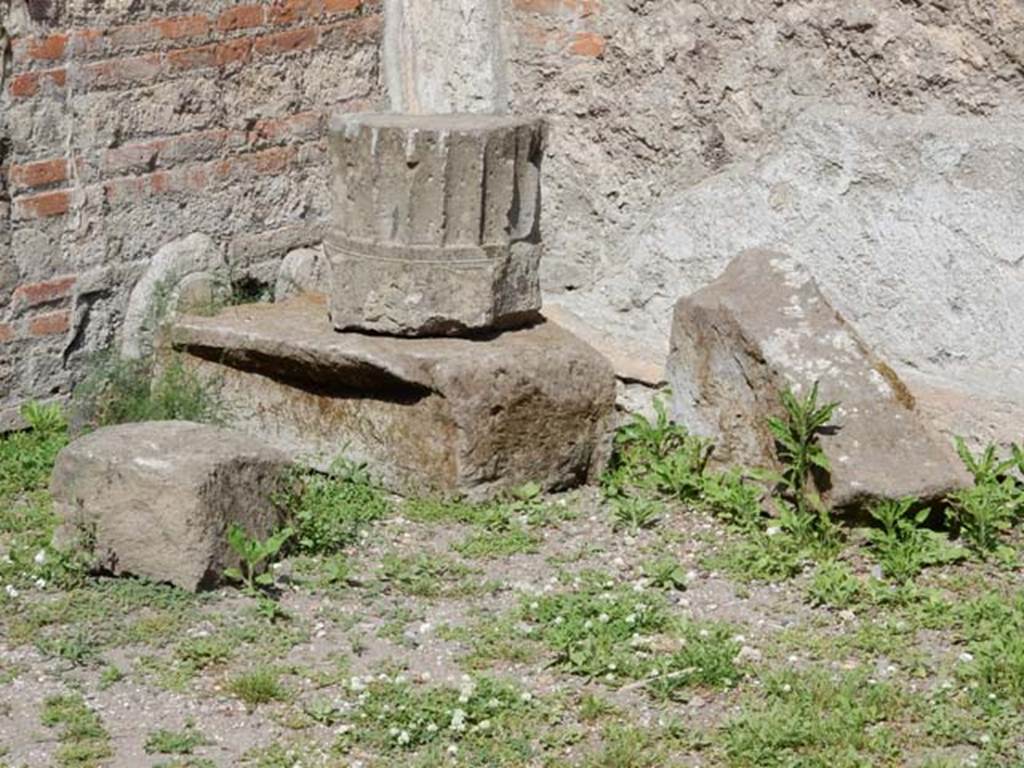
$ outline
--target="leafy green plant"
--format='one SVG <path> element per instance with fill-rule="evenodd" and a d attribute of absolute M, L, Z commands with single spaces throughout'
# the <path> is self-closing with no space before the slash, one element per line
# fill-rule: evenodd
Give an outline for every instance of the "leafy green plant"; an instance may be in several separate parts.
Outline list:
<path fill-rule="evenodd" d="M 1002 544 L 1003 536 L 1024 513 L 1024 486 L 1018 476 L 1014 476 L 1013 470 L 1024 471 L 1021 449 L 1014 444 L 1010 459 L 998 459 L 994 446 L 990 446 L 977 456 L 971 453 L 962 438 L 956 438 L 957 451 L 974 480 L 974 486 L 952 493 L 949 498 L 950 512 L 960 533 L 979 556 L 984 557 L 993 554 L 1011 562 L 1015 560 L 1013 549 Z"/>
<path fill-rule="evenodd" d="M 868 543 L 879 563 L 885 576 L 899 582 L 907 582 L 915 576 L 926 566 L 954 560 L 963 555 L 960 550 L 950 545 L 944 535 L 923 527 L 929 515 L 928 507 L 915 508 L 920 503 L 912 497 L 899 500 L 883 500 L 869 507 L 868 511 L 880 527 L 868 531 Z"/>
<path fill-rule="evenodd" d="M 791 516 L 814 518 L 817 532 L 827 536 L 833 529 L 833 524 L 815 486 L 815 473 L 827 473 L 831 471 L 830 463 L 819 441 L 819 436 L 830 422 L 839 403 L 833 402 L 818 404 L 818 382 L 815 382 L 804 398 L 797 397 L 791 389 L 786 389 L 780 398 L 786 418 L 769 417 L 767 424 L 775 441 L 778 458 L 783 468 L 779 476 L 779 486 L 785 497 L 782 507 L 791 507 Z M 803 525 L 793 518 L 788 526 L 803 533 Z"/>
<path fill-rule="evenodd" d="M 305 554 L 334 554 L 356 542 L 360 534 L 366 527 L 385 516 L 390 510 L 390 504 L 385 494 L 371 479 L 364 466 L 337 459 L 327 474 L 306 470 L 297 470 L 292 482 L 286 484 L 288 491 L 279 495 L 277 501 L 285 510 L 296 533 L 295 548 Z"/>
<path fill-rule="evenodd" d="M 835 560 L 830 560 L 818 565 L 808 589 L 808 595 L 813 605 L 826 605 L 836 608 L 844 608 L 852 604 L 857 598 L 861 592 L 861 584 L 845 563 Z"/>
<path fill-rule="evenodd" d="M 643 573 L 652 585 L 661 589 L 682 591 L 686 589 L 687 583 L 686 572 L 676 559 L 671 557 L 661 557 L 644 564 Z"/>
<path fill-rule="evenodd" d="M 654 527 L 660 521 L 663 510 L 662 504 L 655 500 L 639 497 L 618 497 L 612 499 L 613 517 L 613 526 L 615 530 L 627 530 L 633 532 Z"/>
<path fill-rule="evenodd" d="M 278 554 L 284 545 L 294 534 L 293 529 L 286 527 L 276 532 L 262 541 L 249 536 L 241 525 L 233 522 L 227 532 L 227 539 L 230 547 L 239 558 L 240 564 L 238 568 L 233 567 L 226 569 L 224 573 L 225 577 L 242 584 L 247 592 L 258 594 L 260 590 L 273 584 L 273 575 L 265 570 Z"/>
<path fill-rule="evenodd" d="M 725 472 L 705 474 L 703 478 L 703 507 L 732 527 L 745 532 L 751 532 L 759 530 L 763 527 L 764 513 L 762 506 L 763 489 L 748 481 L 748 474 L 738 469 L 731 469 Z"/>

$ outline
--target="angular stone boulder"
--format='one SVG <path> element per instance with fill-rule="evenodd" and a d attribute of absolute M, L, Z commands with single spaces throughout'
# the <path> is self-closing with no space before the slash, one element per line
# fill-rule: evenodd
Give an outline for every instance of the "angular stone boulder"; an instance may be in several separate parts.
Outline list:
<path fill-rule="evenodd" d="M 840 401 L 832 423 L 837 427 L 819 438 L 832 466 L 828 487 L 821 489 L 826 500 L 837 508 L 854 507 L 874 499 L 913 496 L 934 500 L 968 481 L 950 447 L 925 427 L 911 394 L 891 368 L 873 354 L 819 290 L 809 272 L 795 260 L 771 251 L 751 250 L 738 255 L 716 281 L 677 302 L 674 313 L 668 369 L 675 418 L 691 430 L 715 439 L 718 460 L 752 466 L 774 465 L 774 441 L 765 424 L 769 415 L 781 415 L 780 394 L 788 386 L 801 393 L 818 380 L 821 401 Z"/>
<path fill-rule="evenodd" d="M 58 455 L 50 485 L 61 524 L 55 536 L 56 545 L 88 548 L 97 568 L 116 574 L 132 574 L 192 591 L 217 585 L 225 569 L 239 563 L 227 544 L 226 531 L 233 522 L 242 525 L 251 536 L 263 539 L 277 528 L 280 519 L 271 498 L 290 462 L 282 452 L 263 446 L 251 436 L 226 429 L 190 422 L 171 421 L 129 424 L 102 428 L 71 443 Z"/>
<path fill-rule="evenodd" d="M 386 486 L 403 493 L 454 492 L 481 499 L 530 481 L 552 489 L 587 481 L 606 457 L 615 392 L 615 375 L 606 360 L 590 346 L 551 322 L 479 338 L 402 338 L 333 331 L 321 297 L 311 294 L 278 304 L 234 307 L 214 317 L 178 317 L 169 328 L 169 343 L 186 365 L 217 385 L 230 423 L 321 468 L 340 455 L 365 463 Z"/>
<path fill-rule="evenodd" d="M 324 245 L 332 270 L 330 313 L 334 328 L 407 336 L 457 335 L 484 329 L 520 327 L 534 321 L 541 304 L 539 281 L 540 239 L 540 168 L 545 142 L 545 124 L 537 119 L 491 115 L 417 115 L 368 113 L 335 116 L 328 135 L 332 160 L 332 214 Z"/>

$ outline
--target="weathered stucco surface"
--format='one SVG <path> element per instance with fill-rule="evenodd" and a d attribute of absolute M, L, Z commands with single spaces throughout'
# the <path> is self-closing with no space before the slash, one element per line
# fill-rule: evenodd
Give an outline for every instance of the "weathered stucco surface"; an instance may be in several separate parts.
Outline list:
<path fill-rule="evenodd" d="M 545 166 L 545 289 L 560 303 L 605 329 L 665 348 L 673 301 L 712 280 L 742 248 L 779 247 L 808 264 L 828 297 L 878 351 L 895 361 L 945 372 L 980 363 L 1018 370 L 1024 351 L 1024 219 L 1024 135 L 1020 114 L 1024 93 L 1024 5 L 1010 0 L 926 4 L 879 0 L 866 3 L 627 0 L 623 2 L 515 0 L 508 5 L 513 110 L 546 114 L 553 125 Z"/>

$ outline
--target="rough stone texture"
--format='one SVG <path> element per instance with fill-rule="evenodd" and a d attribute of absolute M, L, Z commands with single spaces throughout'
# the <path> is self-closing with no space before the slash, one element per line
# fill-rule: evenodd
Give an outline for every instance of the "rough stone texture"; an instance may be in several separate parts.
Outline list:
<path fill-rule="evenodd" d="M 811 266 L 824 291 L 871 345 L 891 360 L 949 372 L 981 362 L 998 370 L 1024 358 L 1024 314 L 1014 311 L 1024 290 L 1018 214 L 1024 204 L 1024 125 L 1019 114 L 1024 84 L 1024 4 L 1005 0 L 951 3 L 810 1 L 771 3 L 738 0 L 613 2 L 508 0 L 511 109 L 544 115 L 553 125 L 544 167 L 544 206 L 546 251 L 541 273 L 546 300 L 562 304 L 596 326 L 666 348 L 673 302 L 715 278 L 738 250 L 765 245 L 785 249 Z"/>
<path fill-rule="evenodd" d="M 584 481 L 603 463 L 609 443 L 607 429 L 614 399 L 614 373 L 598 352 L 550 322 L 481 339 L 409 339 L 353 333 L 339 334 L 330 327 L 323 304 L 310 295 L 280 304 L 232 307 L 214 318 L 179 318 L 170 328 L 170 341 L 187 363 L 217 383 L 234 426 L 252 432 L 289 452 L 323 465 L 340 455 L 368 463 L 387 485 L 399 491 L 458 491 L 480 499 L 531 480 L 551 489 Z"/>
<path fill-rule="evenodd" d="M 51 482 L 56 512 L 62 522 L 55 539 L 59 545 L 90 546 L 97 567 L 114 573 L 140 576 L 194 591 L 218 584 L 225 568 L 238 565 L 225 537 L 230 523 L 240 523 L 252 537 L 263 539 L 279 525 L 278 512 L 271 501 L 288 461 L 284 454 L 261 445 L 250 436 L 218 427 L 187 422 L 151 422 L 103 428 L 73 442 L 58 455 Z"/>
<path fill-rule="evenodd" d="M 503 41 L 501 0 L 385 0 L 385 30 L 382 55 L 384 73 L 393 112 L 421 114 L 467 112 L 492 113 L 506 111 L 508 102 L 508 89 L 505 45 Z"/>
<path fill-rule="evenodd" d="M 540 166 L 545 136 L 544 124 L 537 119 L 476 115 L 413 116 L 389 114 L 339 115 L 330 126 L 333 208 L 325 249 L 332 268 L 331 319 L 337 330 L 362 330 L 399 335 L 445 335 L 490 328 L 519 326 L 533 320 L 540 305 L 538 268 L 540 256 Z"/>
<path fill-rule="evenodd" d="M 282 301 L 302 293 L 313 292 L 327 294 L 330 289 L 330 268 L 321 248 L 301 248 L 290 252 L 282 261 L 279 267 L 274 285 L 274 301 Z"/>
<path fill-rule="evenodd" d="M 769 415 L 780 415 L 779 396 L 786 386 L 803 393 L 818 380 L 821 400 L 841 402 L 832 423 L 839 428 L 819 438 L 833 468 L 825 490 L 827 501 L 838 507 L 850 507 L 872 499 L 914 496 L 934 500 L 966 481 L 950 446 L 926 429 L 907 388 L 891 368 L 873 354 L 818 289 L 809 272 L 794 259 L 771 251 L 753 250 L 738 255 L 719 279 L 692 295 L 680 299 L 675 309 L 668 369 L 675 418 L 696 432 L 715 438 L 718 458 L 751 466 L 772 465 L 775 445 L 765 422 Z"/>
<path fill-rule="evenodd" d="M 224 285 L 228 284 L 227 264 L 222 252 L 210 237 L 200 233 L 193 233 L 185 238 L 169 243 L 158 250 L 145 271 L 132 290 L 121 326 L 121 354 L 128 359 L 137 359 L 152 352 L 153 334 L 165 315 L 174 311 L 181 297 L 181 289 L 185 290 L 185 303 L 195 306 L 209 287 L 211 303 L 215 296 L 210 282 L 219 279 Z M 201 279 L 202 285 L 197 284 L 196 277 Z"/>
<path fill-rule="evenodd" d="M 279 260 L 291 249 L 320 242 L 329 207 L 325 114 L 378 107 L 381 97 L 378 56 L 383 24 L 376 2 L 180 0 L 173 2 L 11 2 L 11 13 L 0 24 L 11 33 L 11 45 L 0 50 L 0 221 L 0 382 L 0 429 L 23 401 L 64 395 L 82 374 L 91 353 L 114 346 L 132 289 L 160 247 L 197 231 L 212 237 L 226 257 L 234 283 L 273 282 Z M 43 10 L 33 17 L 27 6 Z"/>

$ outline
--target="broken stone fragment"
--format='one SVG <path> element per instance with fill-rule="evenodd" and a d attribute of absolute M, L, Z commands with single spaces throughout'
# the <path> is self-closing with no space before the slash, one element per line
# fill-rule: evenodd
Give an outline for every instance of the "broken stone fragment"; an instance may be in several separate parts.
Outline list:
<path fill-rule="evenodd" d="M 192 591 L 217 585 L 225 569 L 239 564 L 227 543 L 226 531 L 233 522 L 242 526 L 250 536 L 263 540 L 279 526 L 279 515 L 271 499 L 289 462 L 284 454 L 264 446 L 250 435 L 198 423 L 169 421 L 131 424 L 102 428 L 69 444 L 58 456 L 50 483 L 60 527 L 55 535 L 55 545 L 87 549 L 96 568 L 116 574 L 132 574 Z"/>
<path fill-rule="evenodd" d="M 787 387 L 803 393 L 816 381 L 820 382 L 820 402 L 839 401 L 831 429 L 819 438 L 832 467 L 823 495 L 835 507 L 855 506 L 871 500 L 911 496 L 934 500 L 968 481 L 951 448 L 925 427 L 909 391 L 889 366 L 875 356 L 826 299 L 807 270 L 795 260 L 771 251 L 751 250 L 738 255 L 716 281 L 675 304 L 668 368 L 675 418 L 693 431 L 715 439 L 717 460 L 751 466 L 772 466 L 775 457 L 774 442 L 766 424 L 769 415 L 781 416 L 780 395 Z"/>
<path fill-rule="evenodd" d="M 486 329 L 519 327 L 535 320 L 541 305 L 539 282 L 540 238 L 540 168 L 546 133 L 541 120 L 495 115 L 437 115 L 359 114 L 338 116 L 332 121 L 329 140 L 332 159 L 332 213 L 325 248 L 332 270 L 330 314 L 335 329 L 368 331 L 404 336 L 455 335 Z"/>
<path fill-rule="evenodd" d="M 584 482 L 598 471 L 607 453 L 616 381 L 610 365 L 596 350 L 551 322 L 480 338 L 404 338 L 333 331 L 321 299 L 312 294 L 282 303 L 233 307 L 214 317 L 179 317 L 169 329 L 169 341 L 187 367 L 216 382 L 231 424 L 324 468 L 339 456 L 367 463 L 374 475 L 393 490 L 420 495 L 429 492 L 455 492 L 482 499 L 531 481 L 552 489 Z"/>

